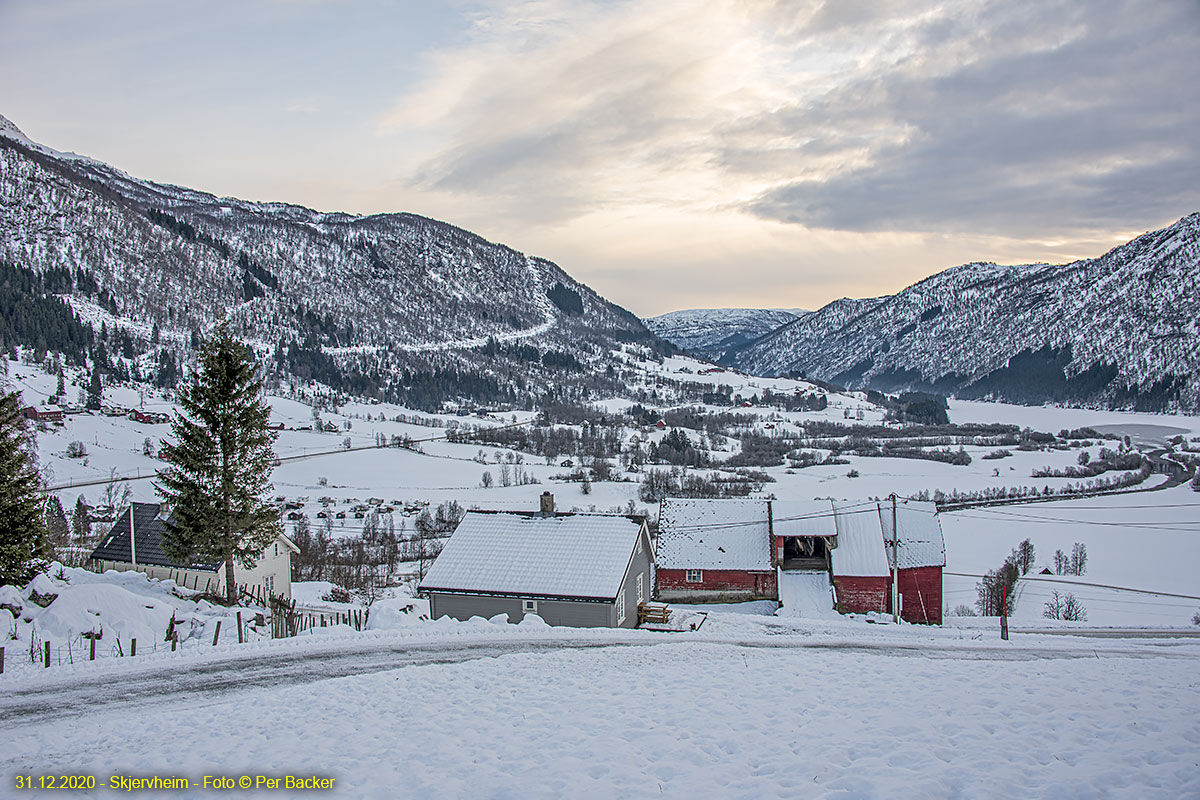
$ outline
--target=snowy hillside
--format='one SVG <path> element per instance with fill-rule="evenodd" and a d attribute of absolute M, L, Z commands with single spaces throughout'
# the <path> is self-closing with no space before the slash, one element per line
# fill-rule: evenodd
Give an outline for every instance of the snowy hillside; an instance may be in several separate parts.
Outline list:
<path fill-rule="evenodd" d="M 1025 403 L 1061 402 L 1156 410 L 1200 408 L 1200 213 L 1193 214 L 1164 229 L 1146 234 L 1098 258 L 1060 265 L 1001 266 L 979 262 L 948 269 L 887 298 L 837 301 L 754 342 L 730 357 L 730 363 L 755 374 L 775 375 L 795 372 L 853 387 L 933 389 L 966 398 L 993 398 Z"/>
<path fill-rule="evenodd" d="M 598 380 L 591 369 L 617 341 L 638 341 L 669 350 L 626 311 L 609 303 L 549 261 L 527 256 L 447 224 L 410 214 L 356 215 L 320 212 L 280 203 L 253 203 L 140 180 L 97 161 L 54 151 L 28 141 L 10 121 L 0 123 L 0 262 L 37 274 L 45 291 L 64 297 L 77 316 L 97 330 L 119 331 L 131 343 L 125 355 L 147 353 L 147 367 L 154 370 L 218 317 L 228 313 L 242 334 L 272 354 L 283 371 L 365 395 L 452 398 L 460 394 L 487 402 L 528 396 L 536 386 Z"/>
<path fill-rule="evenodd" d="M 783 325 L 794 321 L 809 312 L 797 309 L 692 309 L 672 312 L 643 320 L 645 326 L 660 337 L 688 352 L 710 359 L 718 359 L 731 349 L 740 348 Z"/>

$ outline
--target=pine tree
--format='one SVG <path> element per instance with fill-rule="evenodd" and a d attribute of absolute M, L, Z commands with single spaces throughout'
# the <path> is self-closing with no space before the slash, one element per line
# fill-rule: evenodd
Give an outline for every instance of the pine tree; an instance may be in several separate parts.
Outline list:
<path fill-rule="evenodd" d="M 87 390 L 87 395 L 86 408 L 93 411 L 100 410 L 102 403 L 102 385 L 100 375 L 99 367 L 97 364 L 93 369 Z"/>
<path fill-rule="evenodd" d="M 88 545 L 91 537 L 91 528 L 89 511 L 85 496 L 80 493 L 71 516 L 71 531 L 74 544 L 81 547 Z"/>
<path fill-rule="evenodd" d="M 58 496 L 50 496 L 45 504 L 44 517 L 48 544 L 55 549 L 66 548 L 70 542 L 70 529 L 65 512 Z"/>
<path fill-rule="evenodd" d="M 33 449 L 18 393 L 5 393 L 0 398 L 0 585 L 24 585 L 46 566 L 47 549 L 41 499 L 38 494 L 40 481 Z"/>
<path fill-rule="evenodd" d="M 233 604 L 237 595 L 233 561 L 252 569 L 263 551 L 281 533 L 277 511 L 264 502 L 275 458 L 272 446 L 277 434 L 268 428 L 269 407 L 262 396 L 262 382 L 257 377 L 253 353 L 233 336 L 225 320 L 200 345 L 197 373 L 179 394 L 179 409 L 172 424 L 172 442 L 163 441 L 159 457 L 168 465 L 159 472 L 157 491 L 173 510 L 163 541 L 168 555 L 189 563 L 201 558 L 225 563 L 226 598 Z"/>

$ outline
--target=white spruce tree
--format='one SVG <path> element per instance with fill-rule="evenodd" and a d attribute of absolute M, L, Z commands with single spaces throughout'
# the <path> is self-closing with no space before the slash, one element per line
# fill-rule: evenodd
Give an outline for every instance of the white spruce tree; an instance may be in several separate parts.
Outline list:
<path fill-rule="evenodd" d="M 19 393 L 0 394 L 0 585 L 24 585 L 46 566 L 47 547 L 42 502 L 38 493 L 41 482 L 29 433 L 22 410 Z"/>
<path fill-rule="evenodd" d="M 226 321 L 220 322 L 199 348 L 197 373 L 180 392 L 179 409 L 172 423 L 172 442 L 163 441 L 159 456 L 168 465 L 158 473 L 157 491 L 172 510 L 163 541 L 168 555 L 186 562 L 205 560 L 224 563 L 227 601 L 236 603 L 235 561 L 248 568 L 254 567 L 263 551 L 281 531 L 277 510 L 264 501 L 275 459 L 273 445 L 277 434 L 268 428 L 269 406 L 265 401 L 252 352 L 233 336 Z"/>

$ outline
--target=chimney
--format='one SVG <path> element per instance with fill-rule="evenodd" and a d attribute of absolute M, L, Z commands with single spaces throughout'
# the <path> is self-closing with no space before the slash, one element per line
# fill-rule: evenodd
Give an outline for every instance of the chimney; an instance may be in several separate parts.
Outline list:
<path fill-rule="evenodd" d="M 543 516 L 553 516 L 555 512 L 554 508 L 554 497 L 552 493 L 548 491 L 544 491 L 540 497 L 540 511 Z"/>

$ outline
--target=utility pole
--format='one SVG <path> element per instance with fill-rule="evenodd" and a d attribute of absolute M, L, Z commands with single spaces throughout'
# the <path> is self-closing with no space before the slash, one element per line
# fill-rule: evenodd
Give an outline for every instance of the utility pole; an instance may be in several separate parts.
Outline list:
<path fill-rule="evenodd" d="M 900 620 L 898 580 L 898 551 L 897 496 L 893 491 L 891 495 L 893 532 L 892 551 L 893 558 L 892 571 L 892 594 L 893 622 L 898 624 Z"/>

